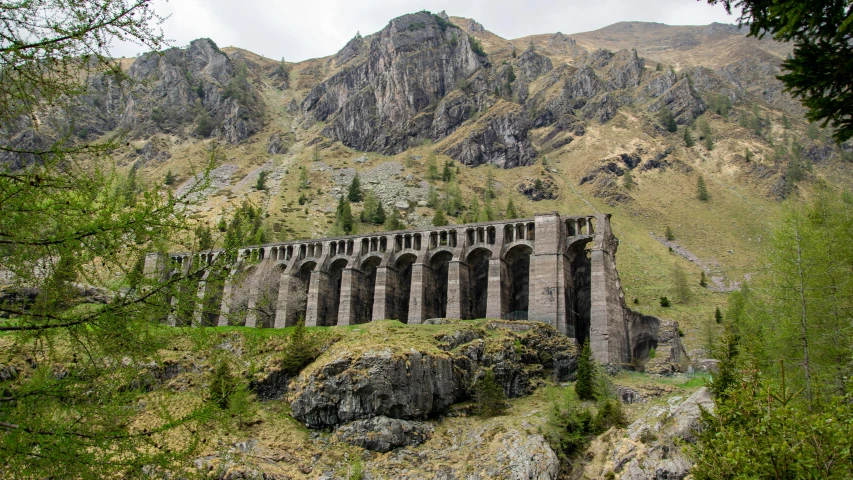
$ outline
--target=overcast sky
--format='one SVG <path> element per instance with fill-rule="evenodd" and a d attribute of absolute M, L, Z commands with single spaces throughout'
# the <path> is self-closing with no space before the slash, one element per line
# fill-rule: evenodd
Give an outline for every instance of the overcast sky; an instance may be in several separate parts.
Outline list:
<path fill-rule="evenodd" d="M 289 62 L 334 54 L 357 32 L 367 35 L 382 29 L 391 19 L 400 15 L 425 9 L 436 13 L 445 10 L 449 15 L 474 18 L 495 34 L 510 39 L 533 34 L 560 32 L 568 34 L 593 30 L 621 21 L 645 21 L 679 25 L 705 25 L 713 22 L 736 23 L 736 18 L 726 14 L 722 6 L 710 6 L 703 0 L 421 0 L 171 0 L 154 0 L 155 10 L 162 15 L 170 15 L 162 26 L 168 39 L 172 39 L 175 46 L 182 46 L 197 38 L 206 37 L 213 39 L 220 47 L 237 46 L 273 59 L 285 58 Z M 134 56 L 143 50 L 131 44 L 113 45 L 113 56 Z"/>

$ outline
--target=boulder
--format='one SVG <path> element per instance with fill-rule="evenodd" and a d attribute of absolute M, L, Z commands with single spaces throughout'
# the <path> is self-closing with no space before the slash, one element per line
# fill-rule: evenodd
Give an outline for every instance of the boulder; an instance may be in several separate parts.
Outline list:
<path fill-rule="evenodd" d="M 379 416 L 364 420 L 359 420 L 346 424 L 337 430 L 338 437 L 342 440 L 365 449 L 385 453 L 402 446 L 416 446 L 424 442 L 431 436 L 433 429 L 428 423 L 388 418 L 384 416 Z"/>

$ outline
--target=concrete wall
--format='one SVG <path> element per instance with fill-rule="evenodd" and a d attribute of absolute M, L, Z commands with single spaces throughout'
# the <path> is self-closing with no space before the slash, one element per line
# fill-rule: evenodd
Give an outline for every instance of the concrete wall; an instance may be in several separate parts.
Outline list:
<path fill-rule="evenodd" d="M 350 325 L 378 319 L 397 319 L 414 325 L 436 316 L 466 319 L 482 316 L 493 318 L 525 318 L 549 323 L 561 332 L 580 340 L 589 338 L 596 361 L 607 363 L 631 363 L 632 349 L 624 298 L 614 260 L 618 242 L 611 232 L 609 215 L 571 217 L 550 213 L 523 219 L 254 246 L 241 249 L 235 259 L 229 259 L 220 251 L 192 254 L 148 255 L 144 269 L 149 278 L 165 281 L 174 272 L 185 273 L 194 266 L 219 273 L 199 275 L 195 323 L 285 327 L 293 325 L 302 314 L 308 326 Z M 268 295 L 274 298 L 274 319 L 261 322 L 258 311 Z M 211 311 L 213 303 L 220 303 L 219 313 Z"/>

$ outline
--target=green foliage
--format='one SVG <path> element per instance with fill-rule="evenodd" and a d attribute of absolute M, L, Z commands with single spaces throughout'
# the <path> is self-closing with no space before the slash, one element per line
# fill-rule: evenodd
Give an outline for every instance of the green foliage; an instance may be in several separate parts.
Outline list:
<path fill-rule="evenodd" d="M 436 14 L 432 14 L 433 18 L 436 22 L 439 28 L 444 33 L 448 27 L 457 28 L 453 23 L 448 20 L 446 20 L 440 16 Z"/>
<path fill-rule="evenodd" d="M 704 271 L 705 270 L 701 271 L 700 276 L 699 285 L 704 288 L 706 288 L 708 284 L 707 283 L 707 279 Z"/>
<path fill-rule="evenodd" d="M 480 41 L 471 35 L 468 35 L 468 37 L 472 51 L 479 56 L 486 56 L 486 53 Z"/>
<path fill-rule="evenodd" d="M 674 241 L 676 238 L 676 236 L 674 232 L 668 224 L 665 231 L 665 236 L 666 240 L 670 241 Z"/>
<path fill-rule="evenodd" d="M 517 211 L 512 198 L 510 198 L 507 204 L 506 212 L 505 217 L 507 219 L 514 219 L 519 218 L 519 215 Z"/>
<path fill-rule="evenodd" d="M 661 126 L 670 132 L 677 132 L 677 124 L 674 117 L 672 111 L 668 107 L 664 107 L 658 114 L 658 119 Z"/>
<path fill-rule="evenodd" d="M 785 113 L 783 113 L 782 120 L 783 129 L 788 130 L 792 127 L 792 125 L 790 120 Z"/>
<path fill-rule="evenodd" d="M 193 132 L 198 136 L 204 138 L 208 138 L 217 126 L 210 114 L 209 111 L 203 108 L 199 108 L 195 120 L 196 126 Z"/>
<path fill-rule="evenodd" d="M 748 164 L 749 163 L 751 162 L 753 157 L 752 153 L 748 147 L 745 151 L 745 160 Z"/>
<path fill-rule="evenodd" d="M 217 363 L 212 374 L 208 384 L 208 396 L 210 401 L 222 409 L 228 409 L 231 397 L 237 387 L 239 380 L 232 374 L 230 362 L 222 356 Z"/>
<path fill-rule="evenodd" d="M 262 170 L 259 174 L 255 186 L 255 190 L 262 191 L 266 190 L 266 181 L 269 174 L 266 170 Z"/>
<path fill-rule="evenodd" d="M 315 360 L 320 355 L 320 344 L 315 337 L 309 334 L 304 324 L 304 320 L 300 318 L 297 323 L 292 334 L 289 338 L 287 348 L 283 349 L 278 360 L 281 368 L 284 372 L 291 376 L 296 376 L 304 368 Z"/>
<path fill-rule="evenodd" d="M 722 324 L 723 320 L 723 315 L 719 307 L 716 307 L 714 316 L 716 324 Z"/>
<path fill-rule="evenodd" d="M 632 174 L 631 174 L 630 170 L 626 170 L 624 175 L 623 178 L 623 184 L 626 189 L 631 190 L 635 185 Z"/>
<path fill-rule="evenodd" d="M 137 175 L 138 168 L 136 164 L 134 164 L 129 171 L 126 181 L 122 187 L 121 192 L 125 206 L 131 207 L 135 206 L 140 187 L 138 184 Z"/>
<path fill-rule="evenodd" d="M 799 159 L 794 155 L 789 156 L 789 160 L 785 177 L 789 182 L 795 183 L 801 181 L 804 177 L 804 173 L 802 165 Z"/>
<path fill-rule="evenodd" d="M 356 203 L 361 202 L 363 198 L 363 193 L 360 184 L 360 179 L 358 173 L 356 173 L 348 188 L 347 196 L 348 202 Z"/>
<path fill-rule="evenodd" d="M 448 225 L 448 221 L 444 213 L 443 209 L 439 207 L 436 211 L 432 221 L 432 225 L 437 227 L 444 226 Z"/>
<path fill-rule="evenodd" d="M 666 308 L 671 306 L 671 301 L 666 296 L 662 296 L 659 300 L 660 306 Z"/>
<path fill-rule="evenodd" d="M 731 100 L 728 95 L 720 94 L 716 95 L 712 95 L 708 100 L 707 103 L 710 110 L 727 119 L 730 111 L 732 107 Z"/>
<path fill-rule="evenodd" d="M 674 291 L 680 303 L 685 303 L 689 302 L 692 296 L 686 272 L 680 265 L 678 262 L 673 265 L 673 277 Z"/>
<path fill-rule="evenodd" d="M 706 202 L 710 200 L 710 196 L 708 192 L 706 184 L 702 175 L 700 175 L 697 180 L 697 198 L 701 201 Z"/>
<path fill-rule="evenodd" d="M 690 127 L 685 127 L 683 137 L 685 145 L 688 148 L 692 147 L 695 145 L 695 141 L 692 136 L 690 132 Z"/>
<path fill-rule="evenodd" d="M 335 233 L 348 235 L 353 233 L 354 229 L 354 220 L 351 209 L 351 206 L 348 200 L 343 196 L 341 196 L 336 209 L 336 214 L 333 231 Z"/>
<path fill-rule="evenodd" d="M 432 182 L 433 181 L 441 179 L 442 177 L 439 173 L 437 165 L 437 159 L 435 153 L 431 152 L 428 156 L 426 162 L 426 175 L 428 180 Z"/>
<path fill-rule="evenodd" d="M 444 182 L 448 182 L 454 179 L 453 161 L 446 161 L 443 168 L 441 177 Z"/>
<path fill-rule="evenodd" d="M 304 165 L 299 167 L 299 189 L 308 189 L 310 182 L 308 176 L 307 170 Z"/>
<path fill-rule="evenodd" d="M 205 225 L 198 225 L 195 230 L 196 241 L 198 249 L 201 251 L 212 249 L 214 246 L 214 242 L 213 238 L 212 233 L 209 227 Z"/>
<path fill-rule="evenodd" d="M 381 202 L 371 190 L 365 198 L 363 209 L 360 215 L 360 220 L 364 223 L 370 223 L 376 225 L 381 225 L 385 223 L 386 219 L 386 214 L 383 206 Z"/>
<path fill-rule="evenodd" d="M 397 207 L 391 209 L 391 213 L 387 216 L 385 224 L 385 229 L 388 231 L 392 231 L 401 230 L 405 228 L 405 226 L 401 220 L 399 214 Z"/>
<path fill-rule="evenodd" d="M 166 175 L 164 179 L 164 185 L 170 186 L 174 184 L 176 182 L 176 178 L 174 174 L 173 174 L 171 170 L 168 170 Z"/>
<path fill-rule="evenodd" d="M 853 56 L 853 45 L 850 41 L 853 30 L 853 22 L 849 2 L 824 0 L 782 0 L 770 2 L 755 0 L 708 0 L 710 4 L 722 3 L 730 13 L 733 5 L 741 12 L 739 23 L 750 26 L 750 36 L 762 37 L 769 34 L 776 40 L 794 43 L 794 55 L 783 62 L 782 67 L 787 72 L 778 77 L 793 96 L 798 97 L 808 110 L 807 117 L 810 121 L 822 121 L 832 125 L 835 130 L 834 137 L 840 143 L 853 136 L 853 92 L 850 88 L 850 67 Z"/>
<path fill-rule="evenodd" d="M 431 208 L 435 208 L 438 204 L 438 193 L 436 189 L 430 184 L 427 195 L 427 206 Z"/>
<path fill-rule="evenodd" d="M 507 84 L 508 88 L 516 79 L 516 76 L 514 72 L 513 65 L 509 64 L 506 71 L 507 77 Z"/>
<path fill-rule="evenodd" d="M 235 249 L 243 245 L 257 245 L 265 243 L 268 239 L 266 231 L 263 227 L 262 222 L 262 215 L 259 208 L 257 208 L 247 200 L 245 200 L 235 211 L 230 221 L 228 222 L 224 238 L 224 245 L 226 249 Z"/>
<path fill-rule="evenodd" d="M 590 400 L 595 398 L 594 386 L 595 382 L 595 368 L 588 337 L 584 343 L 578 362 L 577 378 L 574 388 L 579 399 L 584 400 Z"/>
<path fill-rule="evenodd" d="M 505 395 L 503 388 L 496 380 L 492 370 L 488 369 L 485 373 L 484 377 L 477 382 L 474 387 L 474 394 L 478 409 L 480 415 L 487 418 L 501 415 L 505 412 L 507 407 Z"/>

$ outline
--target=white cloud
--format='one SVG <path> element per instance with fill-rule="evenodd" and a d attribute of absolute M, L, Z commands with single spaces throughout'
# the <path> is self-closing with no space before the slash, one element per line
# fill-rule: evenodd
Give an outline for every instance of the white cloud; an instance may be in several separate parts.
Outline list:
<path fill-rule="evenodd" d="M 593 30 L 621 21 L 647 21 L 678 25 L 689 24 L 702 25 L 714 22 L 735 23 L 736 17 L 728 16 L 721 6 L 710 6 L 705 1 L 685 0 L 565 0 L 561 1 L 545 0 L 430 0 L 426 1 L 400 0 L 302 0 L 296 1 L 254 0 L 155 0 L 154 7 L 159 14 L 170 16 L 163 25 L 164 33 L 178 46 L 185 45 L 195 38 L 206 37 L 213 39 L 219 46 L 237 46 L 274 59 L 285 57 L 289 62 L 330 55 L 337 51 L 358 31 L 365 35 L 378 31 L 396 16 L 425 9 L 435 12 L 446 10 L 449 15 L 475 18 L 492 32 L 509 39 L 535 34 L 560 31 L 568 34 Z M 140 47 L 129 44 L 114 45 L 112 54 L 130 56 L 139 53 Z"/>

